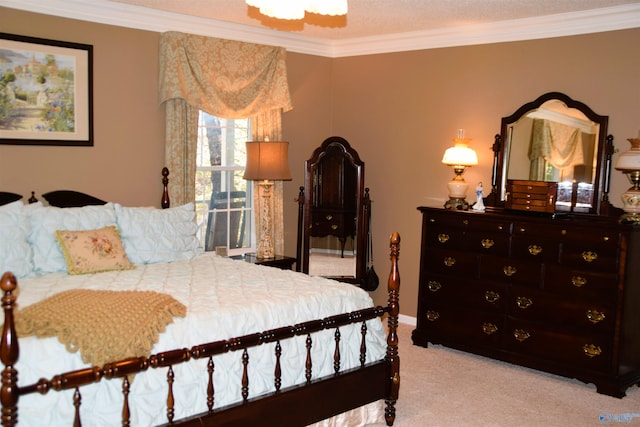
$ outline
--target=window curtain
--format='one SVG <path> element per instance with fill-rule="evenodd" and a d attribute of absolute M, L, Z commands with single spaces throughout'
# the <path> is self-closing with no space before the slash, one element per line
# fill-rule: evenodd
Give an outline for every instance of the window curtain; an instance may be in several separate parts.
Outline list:
<path fill-rule="evenodd" d="M 271 140 L 281 140 L 281 113 L 292 109 L 286 70 L 286 50 L 282 48 L 174 32 L 166 32 L 160 36 L 160 101 L 166 105 L 165 159 L 172 178 L 169 194 L 173 205 L 182 204 L 195 200 L 195 186 L 194 182 L 197 140 L 197 117 L 198 109 L 219 117 L 234 119 L 251 117 L 254 141 L 268 135 Z M 274 235 L 275 250 L 282 253 L 283 230 L 282 221 L 282 182 L 274 187 Z"/>
<path fill-rule="evenodd" d="M 544 179 L 544 162 L 547 162 L 560 171 L 560 180 L 569 180 L 573 178 L 573 166 L 584 164 L 584 159 L 582 139 L 582 132 L 577 128 L 548 120 L 540 119 L 534 119 L 532 130 L 532 137 L 530 145 L 529 156 L 531 163 L 531 170 L 533 175 L 530 179 L 540 180 Z"/>

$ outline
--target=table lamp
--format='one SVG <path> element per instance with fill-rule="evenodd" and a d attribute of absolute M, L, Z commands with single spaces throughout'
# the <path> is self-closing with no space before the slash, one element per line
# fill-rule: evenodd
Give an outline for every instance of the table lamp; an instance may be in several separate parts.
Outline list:
<path fill-rule="evenodd" d="M 621 154 L 618 158 L 615 165 L 615 169 L 624 173 L 628 178 L 632 185 L 629 189 L 622 194 L 622 198 L 624 214 L 620 217 L 619 222 L 624 223 L 632 223 L 636 224 L 640 223 L 640 137 L 638 138 L 629 138 L 628 140 L 631 144 L 631 148 L 627 151 Z"/>
<path fill-rule="evenodd" d="M 262 190 L 262 198 L 260 210 L 261 215 L 260 228 L 260 236 L 256 256 L 261 259 L 275 258 L 272 230 L 272 188 L 275 181 L 292 180 L 288 162 L 288 142 L 278 141 L 247 141 L 246 146 L 247 161 L 244 176 L 245 180 L 259 181 L 258 185 Z"/>
<path fill-rule="evenodd" d="M 462 176 L 465 168 L 479 164 L 475 150 L 468 148 L 469 138 L 464 138 L 464 129 L 458 129 L 458 137 L 453 139 L 455 145 L 447 149 L 444 154 L 442 161 L 443 164 L 454 167 L 455 177 L 448 183 L 449 195 L 449 199 L 445 204 L 445 208 L 459 210 L 469 210 L 469 204 L 465 199 L 468 186 Z"/>

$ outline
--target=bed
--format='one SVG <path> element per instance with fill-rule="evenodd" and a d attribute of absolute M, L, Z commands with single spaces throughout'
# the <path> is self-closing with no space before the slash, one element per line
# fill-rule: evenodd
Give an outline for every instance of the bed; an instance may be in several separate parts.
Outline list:
<path fill-rule="evenodd" d="M 400 384 L 397 329 L 399 309 L 399 234 L 391 235 L 387 307 L 374 306 L 368 294 L 355 286 L 295 272 L 238 261 L 199 250 L 194 241 L 196 231 L 192 204 L 170 208 L 167 195 L 168 173 L 164 170 L 162 209 L 123 206 L 71 191 L 46 193 L 46 203 L 9 196 L 0 208 L 0 266 L 7 270 L 0 282 L 4 319 L 0 349 L 0 358 L 4 366 L 0 394 L 3 426 L 131 425 L 232 426 L 337 426 L 394 423 Z M 79 242 L 96 242 L 96 231 L 109 236 L 109 253 L 119 248 L 117 266 L 89 263 L 75 252 Z M 146 311 L 162 313 L 160 322 Z M 99 325 L 96 331 L 88 327 L 93 322 Z"/>

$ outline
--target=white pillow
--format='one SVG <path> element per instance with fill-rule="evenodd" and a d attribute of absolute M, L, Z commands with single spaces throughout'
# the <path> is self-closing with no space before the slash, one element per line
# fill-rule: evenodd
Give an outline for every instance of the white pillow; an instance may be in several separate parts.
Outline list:
<path fill-rule="evenodd" d="M 35 207 L 27 210 L 30 221 L 31 231 L 29 237 L 29 242 L 33 251 L 33 262 L 35 273 L 42 274 L 56 272 L 66 272 L 67 268 L 64 256 L 55 238 L 55 231 L 60 230 L 80 231 L 97 229 L 116 224 L 115 211 L 112 202 L 105 205 L 80 207 L 72 208 L 62 208 L 47 206 Z"/>
<path fill-rule="evenodd" d="M 193 202 L 178 207 L 166 209 L 162 209 L 135 207 L 124 207 L 115 203 L 117 223 L 126 253 L 132 263 L 137 264 L 148 264 L 184 260 L 188 260 L 201 253 L 197 236 L 197 226 L 195 218 L 195 211 Z"/>
<path fill-rule="evenodd" d="M 33 275 L 32 251 L 28 241 L 29 231 L 29 223 L 24 206 L 23 201 L 17 201 L 1 206 L 0 207 L 0 276 L 8 271 L 12 272 L 17 278 L 27 277 Z"/>

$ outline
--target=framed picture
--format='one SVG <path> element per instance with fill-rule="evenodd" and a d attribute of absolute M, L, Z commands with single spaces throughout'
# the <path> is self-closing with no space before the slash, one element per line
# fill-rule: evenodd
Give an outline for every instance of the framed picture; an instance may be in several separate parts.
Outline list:
<path fill-rule="evenodd" d="M 92 45 L 81 44 L 0 33 L 0 144 L 25 145 L 93 146 L 92 86 Z"/>

